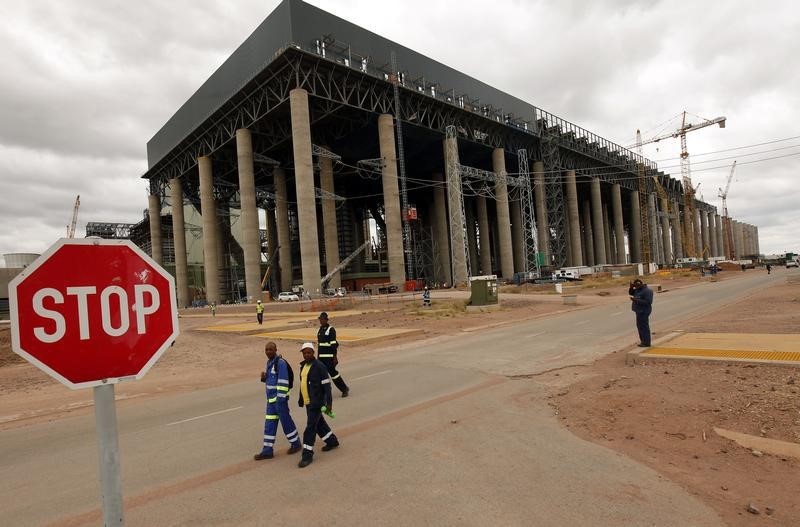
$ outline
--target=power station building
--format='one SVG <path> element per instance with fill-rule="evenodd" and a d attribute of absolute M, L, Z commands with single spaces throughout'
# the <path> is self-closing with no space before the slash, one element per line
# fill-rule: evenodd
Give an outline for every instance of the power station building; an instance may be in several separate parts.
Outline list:
<path fill-rule="evenodd" d="M 660 172 L 656 164 L 591 132 L 418 53 L 299 0 L 284 0 L 148 142 L 149 224 L 153 259 L 174 265 L 180 306 L 191 304 L 187 238 L 202 248 L 202 278 L 206 300 L 220 303 L 238 296 L 240 287 L 250 299 L 261 298 L 263 272 L 269 259 L 273 294 L 300 285 L 313 295 L 327 286 L 359 289 L 366 283 L 391 283 L 401 287 L 410 279 L 442 284 L 465 283 L 471 275 L 496 274 L 504 278 L 565 266 L 614 264 L 648 261 L 669 265 L 679 258 L 727 255 L 728 237 L 715 207 L 696 199 L 686 200 L 681 183 Z M 731 232 L 737 255 L 758 254 L 757 228 L 735 222 Z M 266 215 L 266 229 L 259 230 L 259 215 Z"/>

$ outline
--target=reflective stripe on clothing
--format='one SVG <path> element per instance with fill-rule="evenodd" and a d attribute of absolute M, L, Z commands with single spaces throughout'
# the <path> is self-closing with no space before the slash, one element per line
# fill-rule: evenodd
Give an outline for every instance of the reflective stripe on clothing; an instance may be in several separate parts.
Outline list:
<path fill-rule="evenodd" d="M 324 441 L 325 441 L 333 435 L 333 431 L 329 431 L 328 433 L 324 435 L 321 439 Z"/>
<path fill-rule="evenodd" d="M 321 384 L 328 384 L 332 381 L 331 380 L 330 378 L 326 379 L 325 379 L 321 381 Z"/>
<path fill-rule="evenodd" d="M 272 403 L 277 402 L 277 397 L 273 397 L 275 398 L 270 398 L 268 399 L 268 403 Z"/>
<path fill-rule="evenodd" d="M 276 415 L 270 415 L 268 414 L 264 416 L 266 420 L 278 420 L 280 416 Z"/>
<path fill-rule="evenodd" d="M 337 373 L 333 378 L 332 376 L 332 380 L 336 380 L 336 379 L 340 378 L 340 374 Z"/>
<path fill-rule="evenodd" d="M 278 386 L 277 389 L 280 392 L 289 392 L 289 387 L 287 386 Z"/>
<path fill-rule="evenodd" d="M 289 383 L 288 379 L 278 379 L 278 384 L 283 384 L 288 385 Z"/>
<path fill-rule="evenodd" d="M 332 358 L 336 356 L 333 354 L 319 354 L 319 358 Z"/>
<path fill-rule="evenodd" d="M 303 448 L 305 449 L 313 452 L 313 446 L 305 444 L 303 444 Z"/>
<path fill-rule="evenodd" d="M 330 347 L 332 343 L 330 342 L 321 342 L 318 344 L 320 348 L 323 347 Z"/>

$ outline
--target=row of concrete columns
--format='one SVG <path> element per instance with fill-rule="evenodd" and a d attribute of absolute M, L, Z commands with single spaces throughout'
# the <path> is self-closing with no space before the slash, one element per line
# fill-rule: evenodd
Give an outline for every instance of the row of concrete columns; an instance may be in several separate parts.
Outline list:
<path fill-rule="evenodd" d="M 433 227 L 437 250 L 434 257 L 446 281 L 451 283 L 454 276 L 466 276 L 466 269 L 453 269 L 452 250 L 468 245 L 473 271 L 491 272 L 492 250 L 490 239 L 495 241 L 495 257 L 500 275 L 509 278 L 524 266 L 524 242 L 519 201 L 509 204 L 504 149 L 496 148 L 492 153 L 493 170 L 498 177 L 495 183 L 496 219 L 491 223 L 486 198 L 478 197 L 471 201 L 466 218 L 454 218 L 446 209 L 460 211 L 460 196 L 445 194 L 444 185 L 438 185 L 433 192 Z M 575 170 L 566 171 L 566 203 L 569 262 L 573 265 L 599 265 L 626 262 L 622 191 L 619 184 L 611 183 L 611 208 L 602 202 L 601 181 L 597 177 L 590 180 L 590 199 L 579 207 Z M 290 104 L 302 280 L 306 290 L 315 293 L 321 286 L 320 260 L 308 98 L 306 90 L 296 89 L 290 92 Z M 251 300 L 261 297 L 261 253 L 254 177 L 252 136 L 248 129 L 236 131 L 236 137 L 246 290 Z M 406 279 L 393 117 L 382 114 L 378 120 L 380 155 L 384 159 L 382 179 L 390 282 L 402 284 Z M 217 216 L 212 159 L 204 156 L 197 159 L 201 200 L 206 297 L 209 302 L 220 302 L 223 262 L 223 237 Z M 268 234 L 279 246 L 281 289 L 286 290 L 292 286 L 292 261 L 286 176 L 281 168 L 274 169 L 275 214 L 268 213 Z M 649 195 L 648 205 L 657 260 L 666 264 L 682 255 L 683 230 L 675 218 L 669 218 L 667 199 L 661 199 L 659 205 L 663 212 L 658 222 L 654 195 Z M 179 305 L 189 305 L 181 181 L 171 180 L 173 230 L 175 234 L 176 272 Z M 690 226 L 697 255 L 718 256 L 726 249 L 720 216 L 698 210 Z M 339 254 L 335 203 L 330 199 L 323 199 L 321 208 L 326 267 L 329 271 L 339 264 Z M 543 163 L 533 162 L 535 210 L 540 249 L 547 253 L 549 235 Z M 640 261 L 642 239 L 638 191 L 629 192 L 629 246 L 632 261 Z M 733 230 L 737 252 L 757 253 L 757 229 L 734 221 Z M 157 196 L 151 196 L 149 204 L 153 257 L 158 262 L 162 261 L 160 231 L 160 203 Z M 323 157 L 320 161 L 320 186 L 324 193 L 334 194 L 332 161 Z M 473 228 L 465 241 L 462 229 L 452 229 L 451 221 L 460 223 L 466 219 Z M 445 140 L 445 149 L 457 149 L 456 140 Z M 446 181 L 444 174 L 435 174 L 433 178 L 442 184 Z M 340 284 L 336 276 L 330 284 L 335 287 Z"/>

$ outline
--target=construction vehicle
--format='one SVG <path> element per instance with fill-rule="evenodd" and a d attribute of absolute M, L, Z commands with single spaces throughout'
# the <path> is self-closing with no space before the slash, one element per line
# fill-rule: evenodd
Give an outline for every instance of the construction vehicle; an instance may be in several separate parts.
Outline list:
<path fill-rule="evenodd" d="M 69 225 L 67 225 L 67 238 L 74 238 L 76 229 L 78 215 L 80 204 L 80 195 L 78 195 L 75 202 L 72 216 L 71 221 Z"/>
<path fill-rule="evenodd" d="M 718 195 L 722 200 L 723 224 L 725 238 L 728 246 L 728 252 L 727 256 L 729 260 L 733 261 L 736 257 L 733 239 L 732 225 L 728 214 L 727 203 L 727 198 L 736 166 L 736 159 L 732 165 L 730 173 L 728 177 L 724 192 L 720 187 Z"/>
<path fill-rule="evenodd" d="M 684 256 L 689 257 L 698 256 L 695 247 L 695 231 L 694 227 L 695 207 L 695 189 L 692 184 L 688 150 L 687 145 L 686 134 L 715 124 L 724 129 L 727 121 L 725 117 L 719 117 L 709 120 L 703 119 L 697 124 L 686 123 L 687 111 L 682 111 L 681 126 L 675 131 L 642 141 L 637 141 L 636 147 L 640 149 L 642 145 L 658 142 L 665 139 L 674 138 L 679 138 L 681 143 L 680 163 L 684 196 L 684 233 L 683 238 Z"/>

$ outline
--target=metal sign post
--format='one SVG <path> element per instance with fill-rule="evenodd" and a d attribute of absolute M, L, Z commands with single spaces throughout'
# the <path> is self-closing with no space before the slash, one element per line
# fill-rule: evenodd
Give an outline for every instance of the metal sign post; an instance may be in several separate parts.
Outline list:
<path fill-rule="evenodd" d="M 123 506 L 117 424 L 115 401 L 115 391 L 113 383 L 93 387 L 96 424 L 96 433 L 98 449 L 100 484 L 103 514 L 103 525 L 106 527 L 123 525 Z"/>

